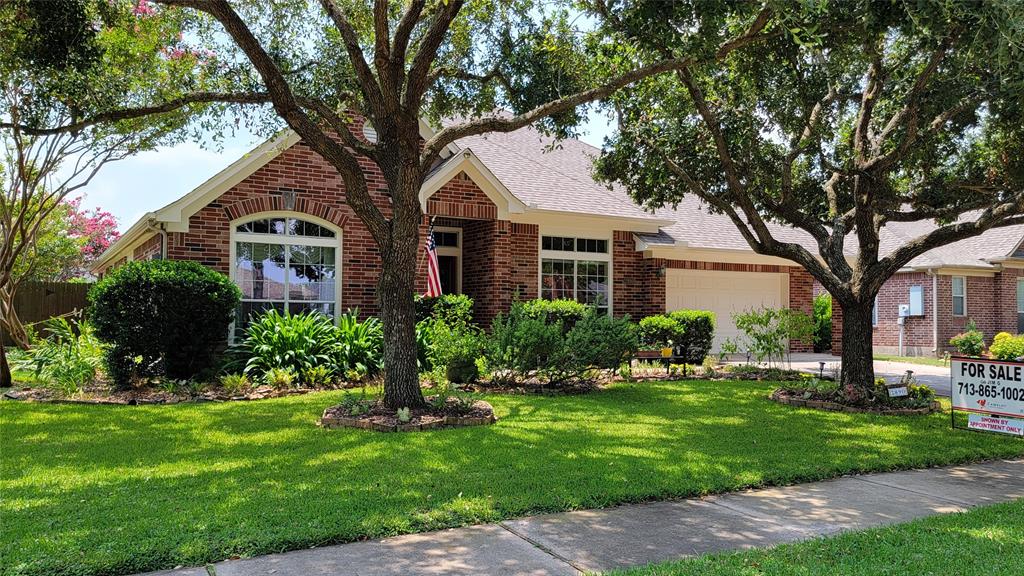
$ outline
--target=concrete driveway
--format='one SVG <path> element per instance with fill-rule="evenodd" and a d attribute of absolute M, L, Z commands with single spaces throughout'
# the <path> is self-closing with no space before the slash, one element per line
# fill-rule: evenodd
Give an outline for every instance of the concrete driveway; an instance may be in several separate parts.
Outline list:
<path fill-rule="evenodd" d="M 888 382 L 897 381 L 909 370 L 913 370 L 915 379 L 920 383 L 926 384 L 934 389 L 939 396 L 950 396 L 950 368 L 908 363 L 883 361 L 874 361 L 874 368 L 876 376 L 885 377 Z M 835 372 L 841 365 L 840 357 L 827 354 L 817 354 L 804 353 L 792 355 L 792 368 L 818 375 L 820 368 L 820 362 L 825 362 L 824 374 L 828 375 Z"/>

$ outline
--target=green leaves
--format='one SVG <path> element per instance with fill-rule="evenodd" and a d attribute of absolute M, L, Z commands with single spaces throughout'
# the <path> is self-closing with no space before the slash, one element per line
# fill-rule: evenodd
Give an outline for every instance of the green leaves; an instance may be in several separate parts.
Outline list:
<path fill-rule="evenodd" d="M 358 321 L 358 310 L 339 315 L 336 326 L 330 317 L 316 312 L 305 312 L 298 314 L 289 314 L 270 309 L 253 319 L 246 328 L 244 339 L 237 349 L 245 363 L 244 374 L 266 379 L 276 370 L 286 370 L 296 375 L 308 385 L 321 385 L 325 381 L 357 375 L 361 377 L 377 373 L 382 366 L 382 328 L 376 317 L 362 322 Z"/>

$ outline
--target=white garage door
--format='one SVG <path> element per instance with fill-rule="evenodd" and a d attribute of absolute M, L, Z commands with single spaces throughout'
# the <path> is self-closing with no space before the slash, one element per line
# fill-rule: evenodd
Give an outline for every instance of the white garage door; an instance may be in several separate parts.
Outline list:
<path fill-rule="evenodd" d="M 717 351 L 724 340 L 729 338 L 736 339 L 740 334 L 732 319 L 732 314 L 762 307 L 780 307 L 788 305 L 788 275 L 775 273 L 726 272 L 717 271 L 669 269 L 666 275 L 666 311 L 681 309 L 711 310 L 716 316 L 716 327 L 713 351 Z"/>

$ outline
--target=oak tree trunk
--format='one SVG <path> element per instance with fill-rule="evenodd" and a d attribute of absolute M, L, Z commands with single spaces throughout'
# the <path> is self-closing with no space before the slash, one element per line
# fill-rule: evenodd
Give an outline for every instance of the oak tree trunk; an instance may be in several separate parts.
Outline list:
<path fill-rule="evenodd" d="M 848 401 L 857 401 L 863 399 L 873 387 L 874 378 L 873 363 L 873 341 L 872 320 L 873 298 L 865 301 L 855 300 L 845 300 L 841 302 L 843 316 L 841 361 L 841 388 Z"/>
<path fill-rule="evenodd" d="M 395 239 L 392 248 L 382 255 L 383 266 L 378 284 L 378 297 L 380 306 L 384 340 L 384 403 L 390 409 L 422 407 L 425 403 L 419 383 L 415 329 L 416 322 L 414 301 L 416 266 L 416 254 L 418 239 L 415 235 L 410 239 Z"/>

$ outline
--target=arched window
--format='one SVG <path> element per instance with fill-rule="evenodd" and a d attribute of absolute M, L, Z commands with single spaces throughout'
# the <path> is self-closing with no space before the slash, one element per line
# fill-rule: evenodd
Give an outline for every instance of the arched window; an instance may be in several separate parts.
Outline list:
<path fill-rule="evenodd" d="M 276 214 L 251 219 L 234 225 L 232 232 L 233 259 L 232 276 L 242 292 L 242 302 L 236 330 L 244 327 L 253 314 L 271 308 L 292 313 L 315 310 L 333 317 L 337 308 L 340 246 L 337 232 L 324 223 L 317 223 L 306 217 L 297 217 Z"/>

